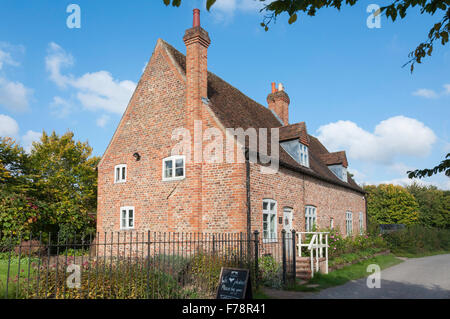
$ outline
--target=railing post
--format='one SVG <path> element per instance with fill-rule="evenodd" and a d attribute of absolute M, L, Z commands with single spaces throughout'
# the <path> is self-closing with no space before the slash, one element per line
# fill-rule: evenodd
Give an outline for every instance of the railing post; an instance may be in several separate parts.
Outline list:
<path fill-rule="evenodd" d="M 325 272 L 327 275 L 329 270 L 328 267 L 328 234 L 329 233 L 325 234 L 325 259 L 326 257 L 325 264 L 326 264 L 325 266 L 326 270 L 325 268 Z"/>
<path fill-rule="evenodd" d="M 296 279 L 296 234 L 295 230 L 292 230 L 292 244 L 293 250 L 292 248 L 293 253 L 292 257 L 293 267 L 293 280 L 295 285 Z"/>
<path fill-rule="evenodd" d="M 283 284 L 286 284 L 286 232 L 284 229 L 281 231 L 282 237 L 282 268 L 283 274 L 282 281 L 283 279 Z"/>
<path fill-rule="evenodd" d="M 323 242 L 323 234 L 321 233 L 319 233 L 319 237 L 320 253 L 320 258 L 324 257 L 323 256 L 323 250 L 322 246 Z"/>
<path fill-rule="evenodd" d="M 259 283 L 259 265 L 258 261 L 259 255 L 259 240 L 258 235 L 259 237 L 259 232 L 260 231 L 256 230 L 254 232 L 254 240 L 255 250 L 254 254 L 255 262 L 255 279 L 256 287 L 258 287 Z"/>
<path fill-rule="evenodd" d="M 302 257 L 302 237 L 301 239 L 302 234 L 300 231 L 298 234 L 299 239 L 298 242 L 298 251 L 299 257 Z"/>

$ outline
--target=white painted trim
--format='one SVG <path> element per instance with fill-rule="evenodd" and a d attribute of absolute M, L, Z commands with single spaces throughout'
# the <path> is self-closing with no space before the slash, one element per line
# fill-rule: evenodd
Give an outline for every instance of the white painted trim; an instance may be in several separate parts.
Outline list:
<path fill-rule="evenodd" d="M 114 182 L 115 184 L 120 183 L 125 183 L 127 179 L 128 172 L 127 169 L 127 165 L 125 164 L 119 164 L 114 167 Z M 125 167 L 125 179 L 122 180 L 122 179 L 117 180 L 117 176 L 116 174 L 117 168 L 121 168 L 120 169 L 119 175 L 122 176 L 122 168 Z"/>
<path fill-rule="evenodd" d="M 135 228 L 136 220 L 136 211 L 134 206 L 123 206 L 125 207 L 120 207 L 119 217 L 120 219 L 120 229 L 123 230 L 131 230 Z M 125 210 L 126 210 L 126 217 L 127 225 L 129 225 L 129 211 L 132 210 L 133 210 L 133 225 L 134 226 L 130 227 L 129 226 L 123 227 L 122 222 L 122 211 Z"/>
<path fill-rule="evenodd" d="M 186 178 L 186 157 L 183 155 L 175 155 L 163 159 L 162 164 L 162 181 L 174 181 L 181 180 Z M 182 158 L 183 162 L 183 176 L 179 176 L 175 177 L 176 164 L 176 160 L 177 160 Z M 172 169 L 173 177 L 166 178 L 165 175 L 165 163 L 168 161 L 172 161 L 173 163 Z"/>
<path fill-rule="evenodd" d="M 265 210 L 263 208 L 262 214 L 264 215 L 265 212 L 267 213 L 268 217 L 267 224 L 268 222 L 268 234 L 270 238 L 264 239 L 264 226 L 262 229 L 263 235 L 262 233 L 263 243 L 268 243 L 277 242 L 278 237 L 277 234 L 277 228 L 278 222 L 277 217 L 278 219 L 277 212 L 277 201 L 273 199 L 269 198 L 264 198 L 263 201 L 263 206 L 265 201 L 266 202 L 268 203 L 268 207 L 269 209 L 265 211 Z M 275 215 L 274 232 L 275 237 L 271 237 L 270 228 L 270 214 Z M 275 203 L 274 212 L 274 213 L 270 211 L 270 205 L 271 203 Z M 264 224 L 264 220 L 262 219 L 263 226 Z"/>

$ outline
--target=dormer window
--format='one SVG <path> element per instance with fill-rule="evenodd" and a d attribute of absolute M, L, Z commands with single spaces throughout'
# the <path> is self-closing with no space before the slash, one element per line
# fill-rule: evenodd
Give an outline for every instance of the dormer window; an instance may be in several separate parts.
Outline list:
<path fill-rule="evenodd" d="M 280 143 L 280 144 L 286 152 L 300 164 L 305 167 L 309 167 L 309 156 L 308 147 L 305 145 L 299 142 L 298 139 L 294 139 L 296 140 L 285 141 Z"/>
<path fill-rule="evenodd" d="M 127 168 L 128 167 L 124 164 L 120 164 L 122 165 L 116 165 L 115 168 L 114 172 L 115 176 L 114 181 L 116 183 L 122 183 L 126 182 Z"/>
<path fill-rule="evenodd" d="M 172 157 L 165 158 L 163 161 L 163 181 L 177 180 L 186 178 L 185 177 L 185 156 L 170 156 Z"/>
<path fill-rule="evenodd" d="M 329 165 L 328 168 L 341 180 L 345 182 L 348 182 L 347 172 L 347 168 L 342 165 Z"/>

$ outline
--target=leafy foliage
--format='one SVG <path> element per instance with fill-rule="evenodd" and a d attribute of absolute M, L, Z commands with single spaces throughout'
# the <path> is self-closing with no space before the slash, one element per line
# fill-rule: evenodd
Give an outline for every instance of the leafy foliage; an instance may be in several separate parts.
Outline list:
<path fill-rule="evenodd" d="M 0 235 L 35 232 L 58 232 L 63 229 L 66 234 L 70 233 L 91 231 L 95 229 L 96 194 L 97 190 L 97 174 L 95 169 L 99 159 L 98 157 L 91 157 L 92 149 L 87 142 L 83 143 L 74 141 L 72 131 L 60 136 L 53 132 L 50 136 L 44 131 L 40 141 L 34 143 L 30 154 L 26 153 L 12 138 L 0 138 L 0 212 Z"/>
<path fill-rule="evenodd" d="M 446 0 L 392 0 L 391 4 L 384 6 L 380 8 L 380 14 L 384 14 L 394 22 L 399 18 L 404 19 L 408 13 L 416 7 L 420 8 L 420 14 L 426 14 L 433 15 L 438 12 L 443 14 L 441 19 L 435 23 L 429 31 L 427 40 L 419 44 L 409 55 L 410 60 L 405 65 L 411 64 L 411 72 L 413 71 L 415 63 L 421 63 L 423 58 L 427 56 L 431 56 L 435 42 L 439 40 L 443 46 L 449 42 L 450 20 L 450 1 Z M 320 9 L 329 8 L 340 10 L 343 5 L 352 6 L 362 2 L 358 0 L 278 0 L 272 1 L 258 0 L 264 4 L 262 11 L 266 13 L 261 26 L 267 31 L 271 22 L 276 20 L 278 16 L 284 13 L 289 14 L 288 23 L 291 24 L 297 21 L 301 13 L 311 16 L 315 16 Z M 180 6 L 182 0 L 163 0 L 166 5 Z M 206 7 L 208 11 L 213 6 L 216 0 L 206 0 Z"/>
<path fill-rule="evenodd" d="M 425 169 L 421 170 L 409 171 L 407 173 L 409 178 L 418 178 L 429 177 L 438 173 L 444 172 L 446 176 L 450 177 L 450 153 L 448 153 L 443 161 L 438 165 L 431 169 Z"/>
<path fill-rule="evenodd" d="M 440 251 L 450 251 L 450 229 L 443 229 L 429 228 L 419 225 L 412 225 L 402 230 L 384 235 L 385 238 L 389 245 L 389 246 L 393 253 L 401 255 L 414 255 Z"/>
<path fill-rule="evenodd" d="M 419 205 L 413 195 L 411 195 L 404 187 L 391 185 L 386 185 L 372 186 L 374 185 L 365 186 L 364 189 L 367 193 L 367 206 L 369 222 L 376 224 L 402 224 L 409 225 L 419 223 Z"/>
<path fill-rule="evenodd" d="M 415 183 L 406 188 L 415 198 L 419 204 L 420 218 L 419 216 L 420 224 L 427 227 L 444 228 L 450 228 L 450 191 L 445 191 L 437 189 L 435 186 L 421 186 Z"/>

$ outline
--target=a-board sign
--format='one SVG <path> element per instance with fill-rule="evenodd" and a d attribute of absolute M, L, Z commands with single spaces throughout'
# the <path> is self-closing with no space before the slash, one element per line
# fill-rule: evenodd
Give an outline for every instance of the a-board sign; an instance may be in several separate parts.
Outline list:
<path fill-rule="evenodd" d="M 251 285 L 250 274 L 249 269 L 229 268 L 224 268 L 222 267 L 219 279 L 219 286 L 218 286 L 216 299 L 252 299 L 252 290 Z"/>

